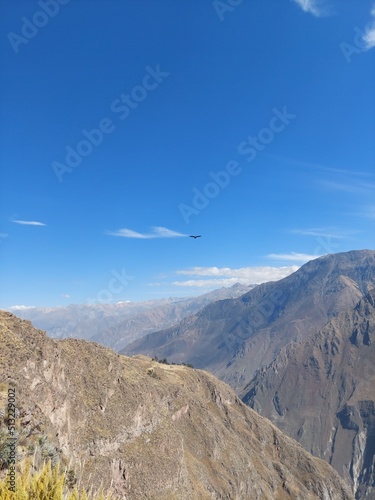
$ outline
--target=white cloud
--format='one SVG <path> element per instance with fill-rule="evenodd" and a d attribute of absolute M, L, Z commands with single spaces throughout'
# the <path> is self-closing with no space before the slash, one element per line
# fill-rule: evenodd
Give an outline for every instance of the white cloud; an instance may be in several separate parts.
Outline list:
<path fill-rule="evenodd" d="M 368 50 L 374 47 L 375 47 L 375 3 L 371 11 L 371 16 L 374 18 L 372 22 L 370 22 L 366 29 L 366 33 L 363 37 L 363 39 L 365 43 L 365 50 Z"/>
<path fill-rule="evenodd" d="M 322 255 L 312 255 L 300 253 L 292 252 L 289 254 L 268 254 L 267 257 L 268 258 L 276 260 L 283 260 L 295 262 L 307 262 L 311 260 L 313 260 L 320 257 Z"/>
<path fill-rule="evenodd" d="M 181 233 L 169 229 L 164 227 L 156 226 L 158 227 L 152 227 L 150 233 L 140 233 L 130 229 L 126 228 L 115 231 L 108 231 L 106 234 L 113 236 L 116 236 L 128 238 L 146 239 L 161 238 L 168 238 L 186 236 L 188 235 Z"/>
<path fill-rule="evenodd" d="M 61 294 L 61 297 L 67 299 L 71 297 L 69 294 Z"/>
<path fill-rule="evenodd" d="M 229 287 L 236 283 L 249 284 L 247 280 L 243 280 L 235 278 L 228 278 L 226 279 L 191 280 L 183 281 L 177 281 L 172 283 L 172 285 L 184 287 L 190 287 L 207 288 L 214 289 L 222 287 Z"/>
<path fill-rule="evenodd" d="M 0 239 L 4 239 L 8 237 L 9 235 L 6 233 L 0 233 Z"/>
<path fill-rule="evenodd" d="M 375 47 L 375 26 L 365 34 L 364 39 L 364 40 L 366 44 L 366 48 L 367 50 L 371 48 Z"/>
<path fill-rule="evenodd" d="M 321 5 L 321 1 L 317 0 L 294 0 L 294 2 L 298 4 L 302 9 L 303 11 L 311 14 L 317 17 L 324 15 L 324 11 Z"/>
<path fill-rule="evenodd" d="M 176 281 L 171 284 L 176 286 L 218 288 L 223 286 L 228 287 L 236 283 L 247 285 L 250 284 L 259 284 L 270 281 L 276 281 L 285 277 L 298 270 L 299 266 L 286 266 L 280 267 L 262 266 L 256 267 L 239 268 L 237 269 L 212 267 L 195 267 L 190 269 L 177 271 L 176 274 L 194 276 L 206 276 L 213 279 L 192 279 L 184 281 Z"/>
<path fill-rule="evenodd" d="M 142 234 L 132 230 L 124 228 L 125 229 L 120 229 L 116 231 L 108 231 L 106 234 L 113 236 L 118 236 L 128 238 L 140 238 L 140 239 L 144 238 L 148 238 L 148 236 Z"/>
<path fill-rule="evenodd" d="M 40 226 L 46 226 L 46 224 L 41 222 L 33 221 L 16 220 L 12 220 L 12 222 L 23 225 Z"/>
<path fill-rule="evenodd" d="M 155 234 L 154 238 L 155 237 L 173 237 L 188 236 L 185 234 L 170 230 L 164 227 L 154 227 L 152 228 Z"/>

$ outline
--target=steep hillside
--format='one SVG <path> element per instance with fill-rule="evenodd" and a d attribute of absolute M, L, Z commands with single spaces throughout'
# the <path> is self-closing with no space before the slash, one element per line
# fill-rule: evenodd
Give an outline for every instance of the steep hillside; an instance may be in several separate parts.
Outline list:
<path fill-rule="evenodd" d="M 280 349 L 292 341 L 303 341 L 341 311 L 354 306 L 371 288 L 375 287 L 375 251 L 362 250 L 329 255 L 309 262 L 291 275 L 279 281 L 260 285 L 238 299 L 220 301 L 209 305 L 195 315 L 185 319 L 178 326 L 150 334 L 128 346 L 123 352 L 130 355 L 140 353 L 157 356 L 179 362 L 188 362 L 197 367 L 207 369 L 238 390 L 251 380 L 257 369 L 270 364 Z"/>
<path fill-rule="evenodd" d="M 373 290 L 351 310 L 341 313 L 333 319 L 319 332 L 302 344 L 292 344 L 283 349 L 267 369 L 260 370 L 243 392 L 243 400 L 261 414 L 268 417 L 282 430 L 300 442 L 303 447 L 315 455 L 325 459 L 353 486 L 357 498 L 375 498 L 375 290 Z"/>
<path fill-rule="evenodd" d="M 314 458 L 270 423 L 243 404 L 228 386 L 202 371 L 180 366 L 162 365 L 144 357 L 126 358 L 96 344 L 74 339 L 51 340 L 42 332 L 34 329 L 29 322 L 21 320 L 9 313 L 0 312 L 0 378 L 3 382 L 0 391 L 1 436 L 6 435 L 4 412 L 8 387 L 14 387 L 16 394 L 16 426 L 18 430 L 18 461 L 30 453 L 39 456 L 50 456 L 56 461 L 65 459 L 85 485 L 97 488 L 100 484 L 124 500 L 153 499 L 157 500 L 186 499 L 260 499 L 264 500 L 305 499 L 347 500 L 352 497 L 342 479 L 326 462 Z"/>

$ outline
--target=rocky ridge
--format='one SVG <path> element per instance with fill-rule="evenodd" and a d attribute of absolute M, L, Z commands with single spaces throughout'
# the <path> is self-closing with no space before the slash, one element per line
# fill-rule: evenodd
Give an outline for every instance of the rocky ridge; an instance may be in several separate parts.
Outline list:
<path fill-rule="evenodd" d="M 272 420 L 280 429 L 300 442 L 303 447 L 315 455 L 328 461 L 351 485 L 358 499 L 375 498 L 375 290 L 368 293 L 354 308 L 340 313 L 318 332 L 302 344 L 293 343 L 284 348 L 267 369 L 261 369 L 243 391 L 242 396 L 244 402 Z"/>

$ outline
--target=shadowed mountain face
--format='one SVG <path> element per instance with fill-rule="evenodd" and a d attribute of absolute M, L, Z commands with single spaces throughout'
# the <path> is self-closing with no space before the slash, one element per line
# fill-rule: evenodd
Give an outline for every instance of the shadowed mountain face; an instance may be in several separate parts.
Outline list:
<path fill-rule="evenodd" d="M 373 290 L 353 309 L 341 313 L 308 340 L 301 344 L 292 344 L 283 349 L 268 368 L 260 371 L 243 391 L 243 400 L 261 414 L 269 418 L 282 430 L 299 441 L 303 447 L 315 455 L 325 459 L 352 485 L 358 499 L 375 498 L 375 290 Z"/>
<path fill-rule="evenodd" d="M 168 359 L 172 361 L 190 363 L 197 367 L 207 369 L 238 390 L 251 380 L 258 369 L 271 363 L 279 351 L 290 342 L 295 341 L 301 342 L 326 324 L 328 320 L 347 308 L 353 307 L 370 289 L 375 287 L 375 251 L 362 250 L 330 255 L 311 261 L 303 266 L 295 273 L 282 280 L 261 285 L 237 299 L 220 301 L 210 304 L 196 314 L 185 319 L 177 326 L 150 334 L 128 346 L 123 352 L 127 354 L 142 353 Z"/>
<path fill-rule="evenodd" d="M 224 498 L 228 499 L 281 500 L 302 498 L 308 500 L 348 500 L 353 498 L 344 482 L 329 464 L 312 456 L 268 421 L 245 406 L 228 386 L 208 373 L 180 366 L 161 365 L 145 357 L 127 358 L 97 344 L 75 339 L 51 340 L 42 332 L 34 329 L 28 321 L 21 320 L 9 313 L 0 311 L 0 438 L 6 436 L 7 425 L 4 418 L 8 386 L 15 388 L 18 447 L 17 461 L 21 461 L 30 453 L 68 462 L 86 487 L 103 485 L 105 491 L 112 490 L 117 498 L 128 499 L 180 500 Z"/>

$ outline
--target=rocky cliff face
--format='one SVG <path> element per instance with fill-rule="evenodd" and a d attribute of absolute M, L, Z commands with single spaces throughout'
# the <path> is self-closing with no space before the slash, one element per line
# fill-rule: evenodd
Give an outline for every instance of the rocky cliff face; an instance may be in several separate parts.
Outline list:
<path fill-rule="evenodd" d="M 325 256 L 307 263 L 293 274 L 277 282 L 263 284 L 255 288 L 238 299 L 220 301 L 209 305 L 195 315 L 185 319 L 178 326 L 151 334 L 133 343 L 122 351 L 126 354 L 142 353 L 170 359 L 179 362 L 188 362 L 195 366 L 209 370 L 237 390 L 241 389 L 254 375 L 257 369 L 270 364 L 280 350 L 292 341 L 301 342 L 326 324 L 328 320 L 347 308 L 352 307 L 375 285 L 375 251 L 363 250 Z"/>
<path fill-rule="evenodd" d="M 341 313 L 316 334 L 302 344 L 292 344 L 283 349 L 267 369 L 260 370 L 242 393 L 243 399 L 250 406 L 269 418 L 282 430 L 300 442 L 303 447 L 315 455 L 327 460 L 352 486 L 357 498 L 375 498 L 375 289 L 359 302 L 355 308 Z"/>
<path fill-rule="evenodd" d="M 74 339 L 51 340 L 42 332 L 34 329 L 29 322 L 21 320 L 9 313 L 0 312 L 0 418 L 2 437 L 5 431 L 4 410 L 8 385 L 16 389 L 18 447 L 18 461 L 30 453 L 68 462 L 85 485 L 97 487 L 101 484 L 122 499 L 245 499 L 300 500 L 327 499 L 343 500 L 352 498 L 345 483 L 327 463 L 315 458 L 262 417 L 243 404 L 230 388 L 208 373 L 181 366 L 173 366 L 156 363 L 145 357 L 127 358 L 96 344 Z"/>

